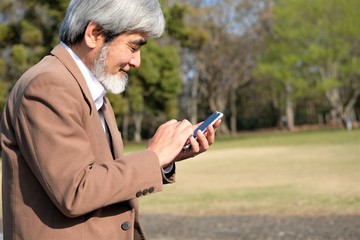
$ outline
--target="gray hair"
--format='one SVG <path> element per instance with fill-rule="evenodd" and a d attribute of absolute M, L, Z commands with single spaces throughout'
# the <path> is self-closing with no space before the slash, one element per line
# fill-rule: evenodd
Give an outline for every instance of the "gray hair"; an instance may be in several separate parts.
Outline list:
<path fill-rule="evenodd" d="M 72 45 L 82 42 L 86 28 L 89 23 L 93 22 L 101 28 L 107 42 L 111 42 L 115 37 L 124 32 L 136 32 L 145 33 L 150 38 L 156 38 L 161 36 L 165 27 L 165 23 L 164 16 L 159 4 L 158 0 L 71 0 L 67 10 L 67 12 L 60 30 L 60 40 L 68 45 Z"/>

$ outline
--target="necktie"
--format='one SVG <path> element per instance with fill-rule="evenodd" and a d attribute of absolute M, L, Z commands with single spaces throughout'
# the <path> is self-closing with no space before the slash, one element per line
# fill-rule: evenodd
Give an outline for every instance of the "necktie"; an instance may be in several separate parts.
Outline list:
<path fill-rule="evenodd" d="M 111 152 L 114 158 L 113 148 L 112 145 L 112 141 L 111 132 L 108 124 L 110 123 L 109 120 L 108 111 L 107 113 L 106 105 L 105 100 L 103 105 L 99 110 L 99 114 L 102 125 L 107 139 L 107 142 L 110 148 Z"/>
<path fill-rule="evenodd" d="M 113 155 L 115 158 L 119 157 L 123 155 L 123 143 L 120 132 L 119 131 L 117 126 L 117 122 L 111 107 L 110 103 L 107 98 L 104 98 L 104 103 L 101 109 L 103 114 L 104 118 L 109 134 L 109 141 Z"/>

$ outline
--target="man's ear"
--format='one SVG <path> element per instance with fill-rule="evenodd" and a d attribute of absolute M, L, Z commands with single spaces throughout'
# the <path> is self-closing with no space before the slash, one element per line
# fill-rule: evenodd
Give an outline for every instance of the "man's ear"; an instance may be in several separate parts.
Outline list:
<path fill-rule="evenodd" d="M 85 31 L 84 40 L 86 45 L 90 48 L 97 48 L 95 47 L 99 44 L 102 44 L 103 38 L 101 28 L 93 22 L 90 22 L 87 26 Z"/>

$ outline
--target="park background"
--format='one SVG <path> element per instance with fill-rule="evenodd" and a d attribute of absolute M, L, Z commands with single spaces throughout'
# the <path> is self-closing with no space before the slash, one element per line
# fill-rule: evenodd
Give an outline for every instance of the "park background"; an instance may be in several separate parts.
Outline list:
<path fill-rule="evenodd" d="M 167 25 L 163 38 L 150 41 L 142 49 L 142 66 L 130 73 L 128 89 L 121 95 L 108 95 L 112 103 L 128 152 L 145 147 L 145 142 L 162 122 L 172 118 L 187 119 L 196 124 L 214 111 L 222 111 L 224 116 L 217 140 L 212 149 L 195 160 L 178 164 L 177 184 L 166 187 L 162 193 L 142 199 L 145 222 L 155 239 L 293 239 L 304 231 L 311 235 L 297 239 L 360 239 L 360 216 L 360 134 L 359 129 L 360 105 L 360 26 L 358 19 L 360 0 L 189 0 L 181 1 L 161 0 Z M 0 109 L 2 113 L 8 93 L 21 74 L 47 54 L 59 42 L 58 31 L 69 0 L 2 0 L 0 4 Z M 270 216 L 268 225 L 244 229 L 244 219 L 235 222 L 235 216 Z M 301 231 L 281 229 L 285 222 L 277 220 L 295 216 L 310 217 L 303 219 L 305 226 L 295 221 L 294 227 Z M 186 216 L 201 217 L 190 228 L 180 220 Z M 225 215 L 231 217 L 227 221 L 205 224 L 208 216 L 218 219 Z M 157 220 L 173 224 L 165 230 L 152 225 Z M 323 219 L 324 231 L 310 219 Z M 195 235 L 213 230 L 223 237 L 210 233 L 213 237 Z M 252 235 L 265 229 L 269 230 L 264 236 Z M 176 236 L 170 231 L 180 226 Z M 163 217 L 170 212 L 172 219 Z M 229 220 L 234 225 L 226 225 Z"/>

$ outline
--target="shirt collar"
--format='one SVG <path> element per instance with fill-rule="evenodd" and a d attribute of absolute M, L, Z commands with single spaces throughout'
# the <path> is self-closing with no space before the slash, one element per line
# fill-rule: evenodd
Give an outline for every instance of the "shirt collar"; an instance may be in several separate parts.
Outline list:
<path fill-rule="evenodd" d="M 90 70 L 84 63 L 72 50 L 72 49 L 62 42 L 59 43 L 67 50 L 74 60 L 79 68 L 86 81 L 88 87 L 92 96 L 92 98 L 95 103 L 97 110 L 99 110 L 102 106 L 104 102 L 104 99 L 103 99 L 107 92 L 103 86 L 92 73 Z"/>

